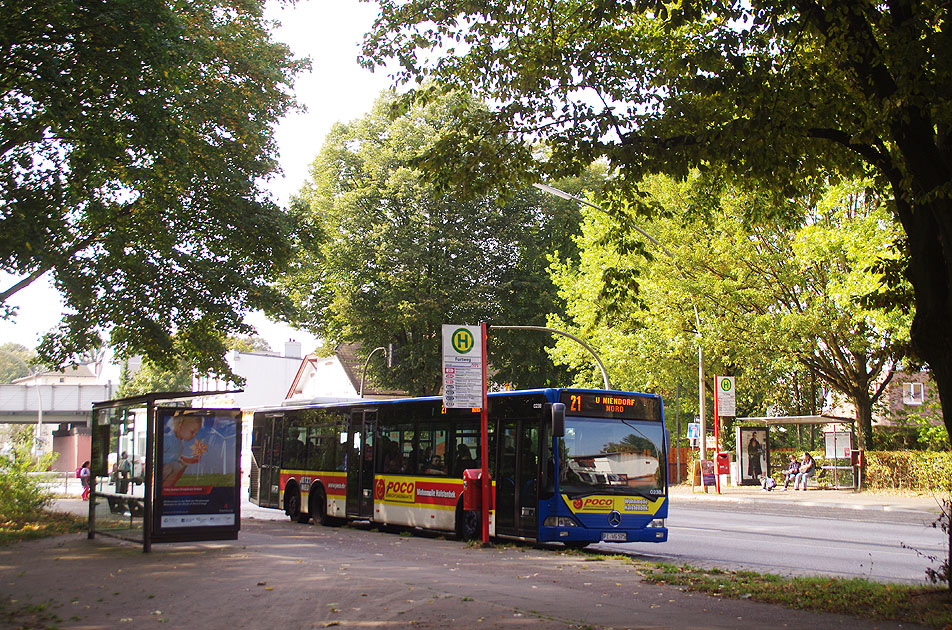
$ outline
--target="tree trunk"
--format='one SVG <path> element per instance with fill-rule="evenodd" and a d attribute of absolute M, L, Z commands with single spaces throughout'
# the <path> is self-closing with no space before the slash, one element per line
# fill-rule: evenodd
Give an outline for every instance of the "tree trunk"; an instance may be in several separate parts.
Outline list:
<path fill-rule="evenodd" d="M 861 450 L 866 450 L 873 446 L 872 427 L 872 402 L 867 393 L 853 395 L 852 400 L 855 408 L 857 424 L 857 448 Z"/>
<path fill-rule="evenodd" d="M 919 204 L 914 210 L 898 200 L 899 215 L 907 236 L 909 257 L 907 275 L 914 289 L 916 314 L 910 332 L 912 348 L 919 358 L 926 362 L 931 370 L 939 393 L 945 426 L 952 436 L 952 202 L 945 200 Z"/>

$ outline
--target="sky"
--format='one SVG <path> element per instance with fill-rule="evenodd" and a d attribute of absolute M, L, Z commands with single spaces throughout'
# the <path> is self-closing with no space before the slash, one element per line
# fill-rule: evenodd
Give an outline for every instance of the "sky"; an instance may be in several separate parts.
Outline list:
<path fill-rule="evenodd" d="M 268 186 L 278 203 L 284 205 L 305 183 L 310 165 L 319 150 L 328 131 L 334 123 L 351 121 L 368 112 L 378 94 L 391 86 L 384 72 L 373 73 L 360 67 L 356 61 L 363 34 L 370 29 L 377 11 L 376 3 L 353 0 L 299 0 L 293 4 L 270 0 L 266 15 L 281 22 L 273 37 L 290 45 L 296 57 L 311 57 L 312 71 L 299 76 L 295 86 L 296 98 L 308 111 L 289 115 L 279 123 L 276 133 L 283 176 L 276 177 Z M 0 343 L 15 342 L 31 348 L 36 347 L 43 333 L 56 326 L 62 314 L 62 301 L 45 276 L 16 295 L 8 303 L 19 308 L 14 321 L 0 320 Z M 245 318 L 270 344 L 273 350 L 281 351 L 286 340 L 300 341 L 304 352 L 311 352 L 320 342 L 311 334 L 269 321 L 260 313 L 252 313 Z M 17 280 L 0 272 L 0 288 L 9 286 Z"/>

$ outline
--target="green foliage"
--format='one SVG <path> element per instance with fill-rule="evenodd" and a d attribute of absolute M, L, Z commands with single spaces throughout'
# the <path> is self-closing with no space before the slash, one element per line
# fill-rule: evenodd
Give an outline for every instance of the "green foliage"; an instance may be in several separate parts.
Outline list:
<path fill-rule="evenodd" d="M 25 6 L 15 3 L 0 4 L 0 99 L 0 270 L 21 280 L 0 290 L 0 304 L 47 272 L 64 298 L 66 314 L 58 328 L 47 334 L 38 351 L 42 361 L 59 366 L 106 337 L 121 357 L 143 354 L 170 369 L 180 354 L 204 370 L 227 374 L 223 342 L 226 333 L 249 333 L 242 314 L 254 307 L 277 313 L 285 305 L 270 283 L 289 255 L 290 219 L 266 195 L 261 185 L 278 167 L 273 125 L 294 106 L 291 81 L 307 65 L 292 58 L 288 48 L 271 40 L 262 0 L 235 3 L 216 0 L 120 0 L 90 4 L 54 0 Z"/>
<path fill-rule="evenodd" d="M 226 341 L 225 346 L 227 350 L 235 350 L 242 353 L 265 352 L 271 352 L 272 350 L 269 343 L 263 338 L 259 336 L 239 337 L 229 336 Z"/>
<path fill-rule="evenodd" d="M 15 433 L 11 442 L 11 450 L 5 454 L 0 454 L 0 516 L 0 521 L 16 523 L 37 518 L 42 511 L 52 503 L 53 497 L 51 493 L 40 485 L 29 473 L 46 471 L 55 460 L 57 453 L 51 453 L 41 456 L 38 461 L 32 454 L 34 431 L 32 427 L 26 427 Z"/>
<path fill-rule="evenodd" d="M 877 451 L 866 453 L 867 462 L 865 484 L 869 489 L 898 490 L 909 490 L 921 492 L 942 493 L 952 493 L 952 477 L 949 473 L 952 468 L 952 452 L 912 451 Z"/>
<path fill-rule="evenodd" d="M 772 219 L 782 226 L 799 212 L 788 200 L 810 198 L 835 181 L 869 175 L 871 192 L 880 194 L 902 227 L 901 258 L 883 266 L 888 291 L 872 291 L 894 306 L 909 293 L 893 285 L 910 281 L 915 298 L 915 323 L 910 332 L 914 350 L 933 370 L 946 407 L 945 424 L 952 431 L 952 335 L 952 251 L 946 236 L 952 229 L 952 144 L 947 140 L 952 121 L 952 49 L 948 46 L 948 6 L 942 2 L 801 5 L 787 2 L 748 3 L 713 0 L 686 3 L 565 1 L 555 4 L 521 0 L 381 0 L 379 17 L 364 43 L 364 63 L 371 67 L 388 65 L 399 84 L 429 81 L 468 90 L 495 105 L 492 114 L 468 117 L 466 137 L 504 138 L 510 148 L 529 138 L 545 147 L 530 160 L 520 151 L 474 152 L 482 171 L 504 183 L 577 173 L 595 161 L 606 162 L 614 176 L 604 200 L 610 210 L 633 208 L 649 216 L 653 208 L 641 201 L 641 184 L 647 174 L 664 173 L 681 180 L 701 168 L 708 193 L 696 196 L 687 217 L 714 215 L 718 190 L 726 182 L 756 194 L 745 216 Z M 435 180 L 451 186 L 466 179 L 452 174 L 472 170 L 474 164 L 458 151 L 464 142 L 433 142 L 424 162 Z M 835 301 L 858 287 L 846 286 L 828 296 Z M 432 98 L 431 82 L 416 93 L 422 99 Z"/>
<path fill-rule="evenodd" d="M 928 417 L 922 417 L 916 416 L 914 420 L 917 430 L 919 443 L 929 450 L 943 450 L 947 451 L 952 450 L 952 446 L 948 431 L 945 426 L 938 424 L 932 419 Z"/>
<path fill-rule="evenodd" d="M 902 427 L 914 432 L 918 448 L 941 451 L 952 449 L 948 431 L 942 423 L 943 416 L 940 403 L 936 396 L 928 396 L 921 405 L 903 407 L 898 413 L 893 414 L 891 419 Z"/>
<path fill-rule="evenodd" d="M 15 379 L 31 375 L 28 366 L 34 358 L 33 353 L 26 347 L 16 343 L 5 343 L 0 345 L 0 384 L 12 383 Z"/>
<path fill-rule="evenodd" d="M 185 392 L 192 391 L 192 369 L 186 361 L 179 361 L 172 370 L 160 366 L 148 359 L 143 359 L 139 369 L 133 374 L 129 375 L 128 362 L 124 365 L 116 397 L 122 398 L 145 394 L 151 392 Z"/>
<path fill-rule="evenodd" d="M 886 451 L 895 450 L 922 450 L 923 446 L 918 441 L 918 435 L 916 431 L 913 427 L 905 426 L 873 426 L 873 449 Z"/>
<path fill-rule="evenodd" d="M 657 218 L 639 220 L 640 227 L 659 242 L 655 245 L 629 228 L 630 216 L 587 210 L 578 242 L 579 258 L 555 261 L 550 269 L 567 306 L 568 321 L 553 317 L 549 321 L 586 339 L 603 357 L 617 386 L 659 392 L 670 402 L 677 384 L 696 384 L 697 344 L 703 344 L 707 372 L 738 377 L 738 416 L 816 414 L 821 384 L 829 383 L 857 406 L 862 426 L 871 427 L 871 408 L 884 392 L 883 381 L 906 348 L 911 314 L 901 309 L 862 309 L 857 300 L 877 285 L 878 277 L 868 265 L 897 236 L 897 227 L 876 198 L 865 196 L 862 182 L 831 187 L 813 202 L 797 200 L 784 227 L 753 225 L 746 218 L 750 207 L 766 201 L 732 188 L 705 202 L 719 207 L 715 215 L 688 221 L 695 198 L 709 196 L 698 174 L 682 184 L 660 176 L 645 180 L 643 202 L 653 208 Z M 575 345 L 558 341 L 555 358 L 578 370 L 577 385 L 593 385 L 597 376 Z M 682 407 L 696 413 L 696 403 L 682 394 Z"/>
<path fill-rule="evenodd" d="M 421 179 L 416 157 L 442 130 L 454 127 L 464 113 L 483 106 L 458 92 L 412 108 L 393 119 L 394 96 L 382 95 L 368 116 L 333 128 L 311 170 L 311 180 L 293 204 L 302 226 L 295 245 L 299 255 L 283 284 L 298 306 L 299 323 L 333 343 L 359 342 L 364 357 L 376 347 L 394 345 L 393 368 L 372 361 L 367 370 L 376 383 L 422 395 L 439 392 L 442 323 L 475 324 L 481 321 L 502 325 L 544 325 L 546 314 L 562 310 L 546 270 L 548 253 L 558 250 L 575 251 L 570 236 L 577 230 L 578 210 L 575 204 L 549 198 L 532 189 L 518 191 L 502 206 L 492 196 L 465 202 L 443 193 Z M 555 368 L 544 352 L 551 339 L 538 333 L 493 331 L 489 351 L 495 381 L 520 386 L 543 386 L 566 381 L 562 371 Z"/>

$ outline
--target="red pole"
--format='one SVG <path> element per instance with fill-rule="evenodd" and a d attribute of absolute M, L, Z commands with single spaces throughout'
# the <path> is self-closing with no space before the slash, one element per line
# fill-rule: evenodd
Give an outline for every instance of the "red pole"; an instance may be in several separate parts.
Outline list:
<path fill-rule="evenodd" d="M 482 355 L 482 404 L 480 416 L 480 427 L 481 433 L 480 444 L 482 468 L 481 473 L 482 503 L 482 541 L 484 545 L 489 545 L 489 523 L 491 488 L 491 482 L 489 474 L 488 431 L 487 368 L 488 357 L 487 346 L 487 322 L 480 323 L 481 333 Z"/>
<path fill-rule="evenodd" d="M 715 476 L 715 486 L 717 493 L 721 493 L 720 482 L 719 464 L 720 456 L 719 426 L 718 407 L 718 376 L 714 375 L 714 382 L 713 417 L 714 424 L 715 442 L 714 468 Z"/>

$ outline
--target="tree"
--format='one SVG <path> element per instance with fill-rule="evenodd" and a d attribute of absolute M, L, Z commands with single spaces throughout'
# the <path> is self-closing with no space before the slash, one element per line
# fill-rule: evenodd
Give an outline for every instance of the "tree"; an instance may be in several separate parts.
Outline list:
<path fill-rule="evenodd" d="M 690 184 L 680 185 L 654 177 L 643 186 L 664 216 L 645 225 L 674 258 L 635 250 L 628 243 L 631 231 L 611 230 L 612 223 L 603 213 L 586 221 L 581 266 L 566 263 L 554 268 L 570 314 L 588 316 L 586 334 L 617 351 L 609 357 L 632 357 L 620 371 L 628 381 L 656 383 L 671 390 L 671 368 L 685 365 L 685 344 L 696 344 L 694 315 L 689 305 L 696 305 L 700 313 L 701 337 L 710 369 L 740 377 L 743 384 L 739 415 L 763 414 L 768 410 L 799 415 L 814 410 L 797 408 L 817 394 L 791 396 L 788 388 L 777 387 L 778 382 L 800 386 L 805 371 L 850 398 L 860 424 L 859 448 L 872 447 L 872 407 L 884 393 L 907 346 L 911 312 L 863 308 L 859 302 L 881 281 L 868 263 L 890 247 L 899 232 L 888 213 L 861 182 L 830 188 L 822 198 L 785 212 L 800 219 L 781 228 L 751 227 L 744 222 L 744 211 L 758 200 L 747 195 L 725 194 L 718 215 L 691 221 L 683 220 L 693 192 Z M 610 278 L 638 280 L 638 300 L 631 300 L 624 286 L 605 296 L 606 269 Z M 600 299 L 586 299 L 577 286 L 600 289 Z"/>
<path fill-rule="evenodd" d="M 171 368 L 165 368 L 145 358 L 136 372 L 130 374 L 128 362 L 124 364 L 116 397 L 122 398 L 135 396 L 153 392 L 187 392 L 192 391 L 192 370 L 188 362 L 180 360 L 178 364 Z"/>
<path fill-rule="evenodd" d="M 236 3 L 225 0 L 122 0 L 94 3 L 54 0 L 26 5 L 3 3 L 0 16 L 0 269 L 19 280 L 0 290 L 0 309 L 12 295 L 47 273 L 65 300 L 66 314 L 58 329 L 47 334 L 38 351 L 44 362 L 58 366 L 106 337 L 121 357 L 141 353 L 169 368 L 180 354 L 197 367 L 227 374 L 223 342 L 226 334 L 250 332 L 241 319 L 247 309 L 281 310 L 283 302 L 269 284 L 288 256 L 289 219 L 263 192 L 261 185 L 277 168 L 273 124 L 294 105 L 290 83 L 304 64 L 292 58 L 287 47 L 271 41 L 260 0 Z"/>
<path fill-rule="evenodd" d="M 34 429 L 29 427 L 19 427 L 12 432 L 10 447 L 0 454 L 0 512 L 5 520 L 20 523 L 37 518 L 43 510 L 52 504 L 54 497 L 51 491 L 45 487 L 31 473 L 44 472 L 50 469 L 58 454 L 49 452 L 38 459 L 33 455 L 34 439 Z"/>
<path fill-rule="evenodd" d="M 421 181 L 412 159 L 442 130 L 455 124 L 460 112 L 481 107 L 466 96 L 454 94 L 391 118 L 394 96 L 382 95 L 369 115 L 352 123 L 334 126 L 311 170 L 312 180 L 295 203 L 304 227 L 296 244 L 300 257 L 283 283 L 298 305 L 302 325 L 334 343 L 359 342 L 365 356 L 377 346 L 395 345 L 395 365 L 383 369 L 373 361 L 368 369 L 377 383 L 419 394 L 437 394 L 441 385 L 441 324 L 446 323 L 473 324 L 483 321 L 500 324 L 544 325 L 546 314 L 559 309 L 554 288 L 546 273 L 547 253 L 573 245 L 569 237 L 577 225 L 578 210 L 573 204 L 555 203 L 531 189 L 518 192 L 505 206 L 486 196 L 465 203 Z M 497 382 L 541 386 L 565 380 L 542 351 L 551 339 L 535 334 L 494 334 L 490 354 Z"/>
<path fill-rule="evenodd" d="M 498 106 L 492 115 L 474 117 L 435 147 L 424 163 L 442 169 L 439 181 L 452 182 L 451 170 L 481 167 L 508 180 L 574 172 L 601 158 L 615 170 L 615 199 L 633 201 L 643 175 L 657 171 L 684 178 L 694 166 L 773 193 L 776 199 L 799 198 L 832 178 L 870 173 L 889 198 L 892 211 L 903 228 L 904 272 L 912 286 L 916 308 L 911 334 L 913 350 L 929 365 L 937 381 L 947 428 L 952 429 L 952 296 L 952 106 L 952 48 L 948 47 L 949 6 L 945 2 L 897 0 L 888 3 L 787 1 L 753 3 L 713 0 L 672 4 L 651 0 L 570 0 L 556 4 L 528 0 L 472 2 L 464 0 L 382 0 L 380 15 L 363 48 L 368 67 L 397 60 L 396 82 L 404 83 L 426 78 L 469 90 Z M 521 142 L 528 137 L 542 139 L 549 148 L 549 160 L 536 167 Z M 496 152 L 487 146 L 495 137 L 512 139 Z M 784 205 L 755 209 L 765 217 Z"/>
<path fill-rule="evenodd" d="M 692 186 L 657 177 L 644 186 L 651 193 L 647 201 L 656 207 L 657 219 L 638 221 L 640 226 L 659 241 L 671 257 L 636 231 L 603 212 L 586 211 L 577 261 L 569 257 L 552 264 L 551 273 L 566 303 L 566 319 L 550 318 L 551 325 L 573 331 L 595 347 L 608 366 L 614 384 L 622 388 L 659 393 L 670 404 L 678 396 L 683 412 L 698 414 L 697 396 L 677 394 L 697 389 L 698 343 L 704 348 L 706 372 L 739 376 L 742 381 L 737 400 L 738 415 L 760 415 L 767 407 L 781 412 L 802 414 L 811 407 L 809 388 L 802 387 L 804 376 L 792 354 L 779 352 L 777 346 L 759 342 L 749 330 L 743 343 L 735 343 L 737 334 L 725 340 L 720 321 L 726 315 L 731 323 L 740 322 L 737 314 L 724 313 L 736 295 L 723 302 L 715 296 L 706 269 L 735 262 L 729 254 L 718 255 L 716 261 L 708 259 L 708 245 L 722 234 L 707 224 L 705 216 L 690 220 L 677 216 L 692 204 Z M 594 386 L 600 382 L 597 373 L 581 367 L 590 363 L 573 343 L 558 342 L 554 358 L 579 371 L 575 385 Z M 763 295 L 753 287 L 748 287 L 752 295 Z M 709 379 L 704 388 L 710 392 L 713 387 Z"/>
<path fill-rule="evenodd" d="M 248 337 L 229 337 L 226 341 L 226 348 L 229 350 L 236 350 L 243 353 L 261 352 L 266 353 L 272 351 L 271 347 L 267 340 L 259 336 L 250 336 Z"/>
<path fill-rule="evenodd" d="M 26 347 L 16 343 L 5 343 L 0 346 L 0 384 L 12 383 L 16 379 L 31 375 L 28 366 L 34 357 L 31 351 Z"/>

